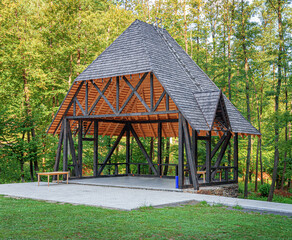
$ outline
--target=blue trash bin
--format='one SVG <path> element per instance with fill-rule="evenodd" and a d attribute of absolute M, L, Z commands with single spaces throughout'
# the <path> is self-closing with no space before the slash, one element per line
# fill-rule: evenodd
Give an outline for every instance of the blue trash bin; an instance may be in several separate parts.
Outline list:
<path fill-rule="evenodd" d="M 175 185 L 178 190 L 179 187 L 179 177 L 177 176 L 175 176 Z"/>

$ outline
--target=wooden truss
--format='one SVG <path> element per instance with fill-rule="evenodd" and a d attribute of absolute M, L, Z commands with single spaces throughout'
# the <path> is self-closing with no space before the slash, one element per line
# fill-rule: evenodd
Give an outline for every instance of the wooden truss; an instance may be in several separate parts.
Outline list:
<path fill-rule="evenodd" d="M 63 171 L 73 168 L 73 173 L 78 179 L 82 177 L 83 141 L 94 141 L 93 172 L 93 177 L 105 176 L 104 169 L 108 166 L 115 166 L 114 175 L 119 175 L 119 165 L 126 165 L 126 172 L 122 175 L 141 175 L 140 167 L 146 164 L 151 170 L 152 176 L 162 177 L 163 166 L 172 166 L 176 168 L 176 173 L 179 177 L 179 187 L 183 188 L 191 186 L 198 191 L 200 185 L 218 184 L 218 180 L 215 179 L 217 170 L 225 170 L 225 176 L 224 183 L 237 182 L 238 174 L 238 133 L 232 133 L 223 97 L 219 99 L 211 131 L 201 131 L 192 129 L 187 121 L 164 89 L 152 73 L 146 73 L 127 76 L 115 77 L 99 80 L 82 81 L 77 83 L 71 96 L 71 100 L 66 102 L 60 110 L 62 115 L 54 121 L 50 129 L 51 133 L 59 134 L 59 140 L 54 169 L 58 171 L 63 146 Z M 179 137 L 179 149 L 178 164 L 162 164 L 162 137 Z M 115 142 L 103 160 L 98 158 L 98 135 L 118 136 Z M 148 136 L 158 138 L 157 155 L 157 163 L 153 163 L 152 158 L 147 152 L 139 138 Z M 126 137 L 126 158 L 124 163 L 116 163 L 112 164 L 110 160 L 116 148 L 123 137 Z M 130 136 L 136 141 L 147 163 L 131 163 L 130 144 Z M 233 166 L 221 166 L 222 160 L 232 136 L 234 140 L 234 161 Z M 206 141 L 206 159 L 202 167 L 198 165 L 198 140 Z M 212 150 L 211 139 L 213 135 L 221 137 Z M 196 173 L 199 171 L 206 171 L 206 183 L 200 180 L 201 175 Z M 78 148 L 76 153 L 73 137 L 78 135 Z M 72 164 L 68 166 L 68 155 L 70 151 L 72 158 Z M 233 180 L 229 179 L 228 175 L 233 168 Z M 137 165 L 137 172 L 133 173 L 131 166 Z M 186 175 L 189 179 L 189 185 L 185 180 Z M 212 165 L 212 160 L 216 155 L 216 159 Z"/>

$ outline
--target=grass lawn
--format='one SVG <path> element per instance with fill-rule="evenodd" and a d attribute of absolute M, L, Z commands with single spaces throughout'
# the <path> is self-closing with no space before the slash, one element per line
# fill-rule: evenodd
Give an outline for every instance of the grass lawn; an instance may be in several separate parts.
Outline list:
<path fill-rule="evenodd" d="M 156 208 L 148 207 L 133 211 L 126 211 L 110 210 L 87 206 L 78 206 L 67 204 L 57 204 L 25 199 L 16 199 L 0 196 L 0 239 L 7 239 L 75 239 L 79 238 L 88 239 L 187 239 L 197 238 L 200 239 L 205 238 L 212 239 L 227 238 L 240 239 L 244 238 L 251 239 L 287 239 L 292 238 L 292 218 L 274 215 L 270 215 L 255 213 L 246 213 L 238 211 L 229 210 L 221 206 L 210 206 L 204 203 L 196 205 L 187 205 L 179 207 Z"/>

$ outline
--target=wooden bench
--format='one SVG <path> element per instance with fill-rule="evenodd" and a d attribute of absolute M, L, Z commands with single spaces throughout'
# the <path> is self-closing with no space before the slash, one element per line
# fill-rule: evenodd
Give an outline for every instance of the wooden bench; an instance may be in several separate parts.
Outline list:
<path fill-rule="evenodd" d="M 38 185 L 39 187 L 40 177 L 41 176 L 48 176 L 48 187 L 49 185 L 49 177 L 52 176 L 56 175 L 57 177 L 57 182 L 59 185 L 59 176 L 62 175 L 67 175 L 67 183 L 68 185 L 69 173 L 70 172 L 43 172 L 41 173 L 37 173 L 38 175 Z"/>
<path fill-rule="evenodd" d="M 205 184 L 205 179 L 206 171 L 197 171 L 197 174 L 202 174 L 203 176 L 203 180 Z M 220 182 L 222 178 L 222 170 L 218 170 L 215 172 L 220 174 Z"/>

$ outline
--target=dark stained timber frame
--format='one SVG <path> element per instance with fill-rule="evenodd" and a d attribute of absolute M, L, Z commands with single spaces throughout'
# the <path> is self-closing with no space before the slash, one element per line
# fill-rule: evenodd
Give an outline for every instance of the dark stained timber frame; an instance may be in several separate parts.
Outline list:
<path fill-rule="evenodd" d="M 234 182 L 238 182 L 238 134 L 234 133 L 234 143 L 233 166 L 220 166 L 229 143 L 232 137 L 230 125 L 222 95 L 219 98 L 218 106 L 220 106 L 219 113 L 225 124 L 227 130 L 224 130 L 223 134 L 212 149 L 212 132 L 208 131 L 206 135 L 201 135 L 199 130 L 191 129 L 187 120 L 179 110 L 170 110 L 170 97 L 164 89 L 160 93 L 158 100 L 154 101 L 154 82 L 153 72 L 148 73 L 144 73 L 135 86 L 133 86 L 126 76 L 118 76 L 109 78 L 102 89 L 92 80 L 82 82 L 78 87 L 61 120 L 62 123 L 59 138 L 59 142 L 55 161 L 54 170 L 58 171 L 62 147 L 63 145 L 63 170 L 68 171 L 68 159 L 69 147 L 73 163 L 70 167 L 74 166 L 74 175 L 79 178 L 82 178 L 82 163 L 83 141 L 91 141 L 94 143 L 93 148 L 93 177 L 109 176 L 103 172 L 106 166 L 114 166 L 114 170 L 111 176 L 141 175 L 141 168 L 148 164 L 150 176 L 165 177 L 162 173 L 164 166 L 174 166 L 179 180 L 179 188 L 184 188 L 192 186 L 197 191 L 201 185 L 211 185 Z M 178 122 L 178 131 L 179 145 L 178 164 L 163 164 L 162 153 L 163 123 L 175 123 Z M 98 154 L 98 145 L 99 127 L 102 122 L 109 123 L 122 124 L 123 127 L 112 147 L 101 163 Z M 152 159 L 147 152 L 134 128 L 134 124 L 157 124 L 157 132 L 154 131 L 152 126 L 152 132 L 157 138 L 157 163 L 153 163 Z M 120 141 L 125 135 L 126 139 L 126 156 L 125 163 L 112 163 L 110 160 Z M 131 136 L 135 139 L 147 163 L 139 163 L 131 162 Z M 123 112 L 126 108 L 133 96 L 137 96 L 137 101 L 140 101 L 145 108 L 146 112 Z M 148 75 L 150 82 L 150 94 L 149 107 L 147 104 L 143 93 L 138 92 L 139 88 Z M 204 165 L 198 165 L 198 145 L 199 141 L 206 141 L 206 158 Z M 96 114 L 95 108 L 102 98 L 111 111 L 103 114 Z M 111 103 L 105 94 L 110 87 L 116 89 L 114 98 L 116 103 Z M 120 99 L 120 95 L 123 91 L 121 85 L 123 83 L 130 88 L 130 92 L 126 99 Z M 71 130 L 71 126 L 74 126 L 74 137 L 78 132 L 78 148 L 77 155 Z M 218 170 L 226 171 L 224 181 L 219 181 L 215 179 Z M 159 115 L 169 116 L 167 114 L 178 114 L 178 119 L 159 119 Z M 89 87 L 96 90 L 98 95 L 96 99 L 89 98 Z M 76 97 L 84 85 L 82 93 L 84 97 L 83 102 Z M 197 174 L 197 171 L 205 171 L 206 183 L 201 180 L 202 174 Z M 125 173 L 119 174 L 119 165 L 124 165 Z M 135 117 L 131 120 L 115 119 L 117 117 Z M 72 106 L 73 108 L 73 116 L 68 116 L 67 113 Z M 233 179 L 229 179 L 229 172 L 233 168 Z M 86 137 L 88 133 L 92 135 L 92 124 L 93 126 L 93 137 Z M 139 120 L 138 116 L 148 116 L 142 120 Z M 164 109 L 156 110 L 163 103 Z M 189 179 L 189 185 L 185 179 L 187 176 Z M 133 169 L 138 173 L 131 173 Z M 131 165 L 136 165 L 136 168 L 132 168 Z M 212 160 L 216 155 L 216 161 Z M 154 116 L 151 120 L 149 116 Z M 114 81 L 114 85 L 110 84 Z"/>
<path fill-rule="evenodd" d="M 185 184 L 185 171 L 189 172 L 190 183 L 195 190 L 199 190 L 199 186 L 209 185 L 213 185 L 236 182 L 238 181 L 238 134 L 234 133 L 234 160 L 233 167 L 225 167 L 220 165 L 229 142 L 232 136 L 231 132 L 226 132 L 218 141 L 212 150 L 211 135 L 209 131 L 206 137 L 200 137 L 198 131 L 192 129 L 192 136 L 190 135 L 189 126 L 187 120 L 179 113 L 179 119 L 157 120 L 136 120 L 130 121 L 110 119 L 90 119 L 92 125 L 94 123 L 94 134 L 93 138 L 84 137 L 84 131 L 85 127 L 82 119 L 71 119 L 71 121 L 78 121 L 78 157 L 76 157 L 74 143 L 70 126 L 70 119 L 64 117 L 59 138 L 59 143 L 56 156 L 54 168 L 56 172 L 59 168 L 59 163 L 63 144 L 63 171 L 68 170 L 68 145 L 70 148 L 70 152 L 72 156 L 73 163 L 74 171 L 76 177 L 82 178 L 82 161 L 83 141 L 94 141 L 93 173 L 93 177 L 107 176 L 101 174 L 106 166 L 115 165 L 114 176 L 123 176 L 132 175 L 130 168 L 131 165 L 137 165 L 138 169 L 138 175 L 141 174 L 140 169 L 145 163 L 130 163 L 130 133 L 133 136 L 149 165 L 154 176 L 162 176 L 162 167 L 166 164 L 162 164 L 161 151 L 162 132 L 163 130 L 162 123 L 173 122 L 178 122 L 179 128 L 179 156 L 177 168 L 177 172 L 179 179 L 179 188 L 185 188 L 191 186 Z M 111 122 L 124 125 L 121 132 L 113 146 L 110 150 L 102 163 L 98 162 L 98 130 L 99 122 Z M 145 149 L 132 125 L 139 124 L 146 124 L 148 123 L 158 124 L 158 146 L 157 150 L 158 162 L 154 164 Z M 109 163 L 111 157 L 123 136 L 126 136 L 126 160 L 125 164 L 126 168 L 126 174 L 118 174 L 118 166 L 124 163 Z M 206 141 L 206 163 L 202 166 L 198 166 L 198 141 Z M 216 181 L 215 177 L 218 169 L 226 170 L 227 178 L 220 182 Z M 206 183 L 199 182 L 200 176 L 197 172 L 200 167 L 206 171 Z M 233 179 L 228 180 L 228 173 L 230 169 L 234 169 Z M 212 158 L 219 152 L 214 164 L 212 164 Z"/>

